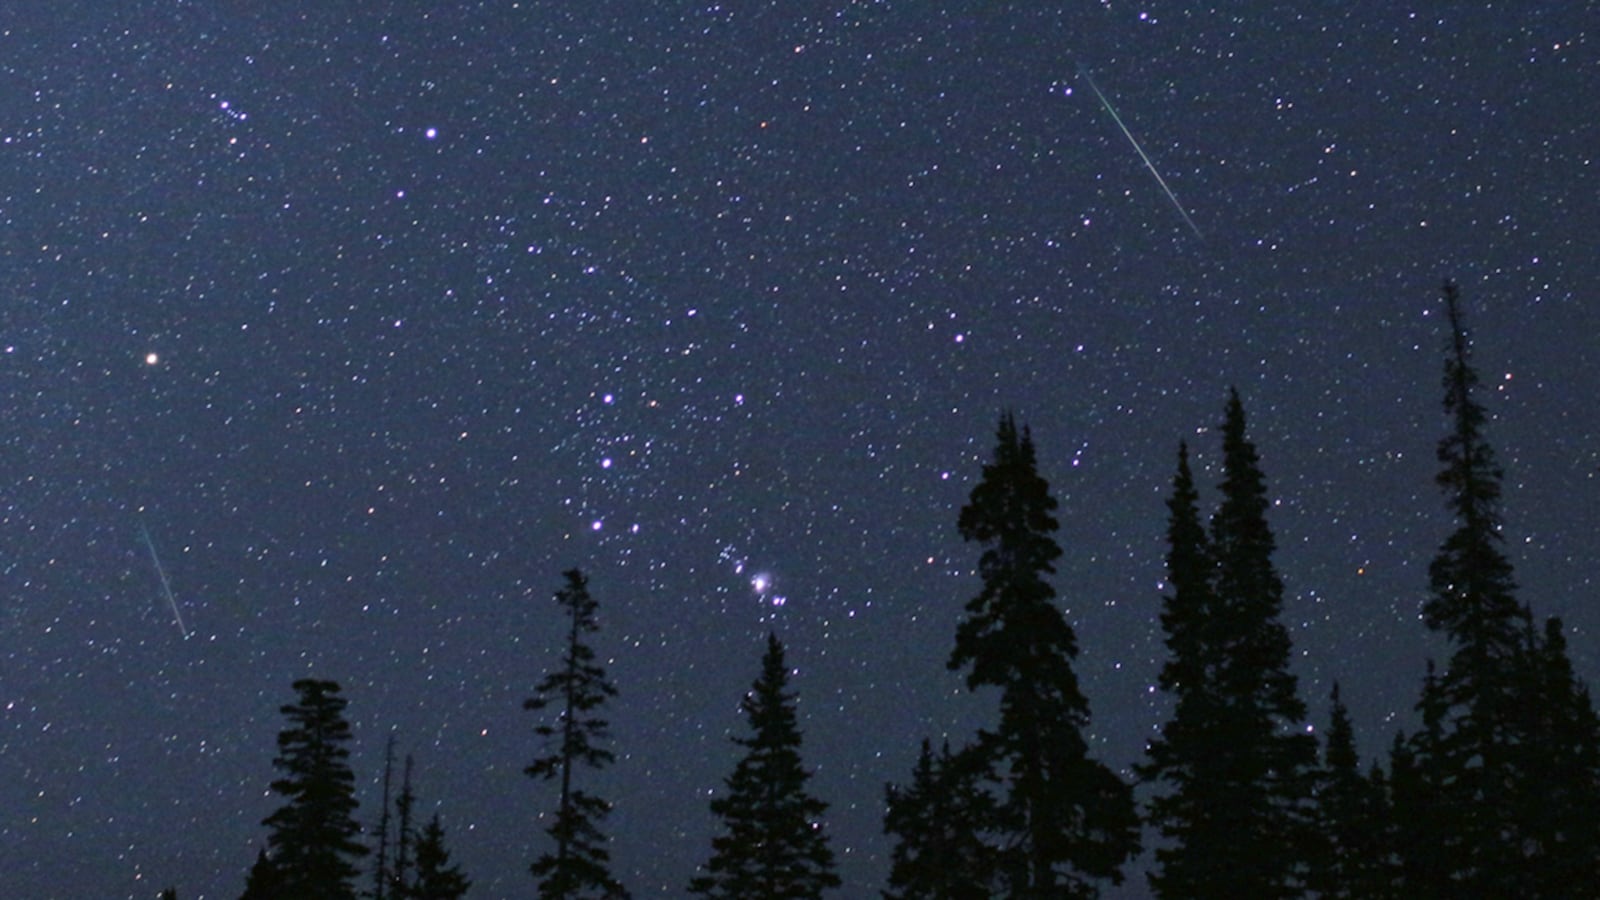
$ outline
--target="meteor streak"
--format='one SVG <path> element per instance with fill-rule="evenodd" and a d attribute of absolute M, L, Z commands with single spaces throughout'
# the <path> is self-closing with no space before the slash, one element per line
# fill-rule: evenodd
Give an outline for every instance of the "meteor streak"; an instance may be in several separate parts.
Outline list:
<path fill-rule="evenodd" d="M 1181 217 L 1197 238 L 1204 239 L 1200 230 L 1176 197 L 1165 180 L 1105 95 L 1100 89 L 1084 65 L 1078 64 L 1078 71 L 1085 79 L 1093 92 L 1113 119 L 1115 123 L 1128 140 Z"/>
<path fill-rule="evenodd" d="M 141 521 L 140 531 L 159 577 L 163 590 L 183 639 L 189 638 L 189 632 L 185 624 L 171 588 L 169 581 L 152 540 L 147 530 Z"/>

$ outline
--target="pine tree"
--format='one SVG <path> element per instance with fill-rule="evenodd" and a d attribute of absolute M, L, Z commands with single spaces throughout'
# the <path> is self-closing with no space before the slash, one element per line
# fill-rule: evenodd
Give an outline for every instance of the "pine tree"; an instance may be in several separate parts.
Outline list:
<path fill-rule="evenodd" d="M 159 896 L 158 900 L 178 900 L 178 897 L 176 889 L 170 887 L 163 890 Z"/>
<path fill-rule="evenodd" d="M 1402 893 L 1400 858 L 1398 851 L 1398 828 L 1394 801 L 1393 778 L 1375 760 L 1368 769 L 1367 781 L 1373 804 L 1374 833 L 1370 840 L 1379 853 L 1369 864 L 1371 877 L 1369 897 L 1373 900 L 1411 900 Z"/>
<path fill-rule="evenodd" d="M 1176 698 L 1173 717 L 1147 746 L 1147 761 L 1136 769 L 1142 778 L 1161 787 L 1148 803 L 1148 820 L 1167 841 L 1155 851 L 1157 868 L 1149 877 L 1158 897 L 1218 900 L 1231 894 L 1235 851 L 1229 814 L 1234 798 L 1221 748 L 1224 738 L 1219 732 L 1223 702 L 1220 680 L 1220 637 L 1212 633 L 1220 623 L 1211 586 L 1215 567 L 1198 506 L 1199 500 L 1190 466 L 1187 444 L 1180 444 L 1169 509 L 1167 567 L 1169 589 L 1160 618 L 1170 652 L 1159 676 L 1159 687 Z"/>
<path fill-rule="evenodd" d="M 1448 637 L 1452 650 L 1448 665 L 1427 683 L 1419 708 L 1438 721 L 1417 736 L 1413 750 L 1418 766 L 1428 773 L 1429 788 L 1438 792 L 1429 804 L 1453 814 L 1435 846 L 1414 848 L 1443 862 L 1445 883 L 1427 888 L 1477 896 L 1525 896 L 1534 876 L 1525 854 L 1526 827 L 1516 820 L 1520 795 L 1534 789 L 1534 774 L 1525 770 L 1522 748 L 1531 735 L 1521 732 L 1523 691 L 1533 664 L 1526 636 L 1531 632 L 1531 613 L 1516 600 L 1512 565 L 1504 553 L 1499 506 L 1503 473 L 1484 435 L 1488 414 L 1472 393 L 1480 382 L 1470 360 L 1470 340 L 1464 327 L 1457 286 L 1447 282 L 1442 291 L 1450 334 L 1444 381 L 1445 409 L 1452 426 L 1438 445 L 1439 483 L 1456 524 L 1430 565 L 1430 596 L 1422 608 L 1426 625 Z"/>
<path fill-rule="evenodd" d="M 1512 564 L 1504 551 L 1500 507 L 1503 473 L 1484 434 L 1489 415 L 1474 393 L 1479 386 L 1457 286 L 1448 282 L 1441 289 L 1449 331 L 1444 380 L 1444 408 L 1451 425 L 1438 447 L 1438 480 L 1455 523 L 1430 565 L 1430 595 L 1423 608 L 1425 624 L 1449 640 L 1451 655 L 1443 672 L 1429 671 L 1419 704 L 1426 725 L 1405 748 L 1414 770 L 1413 812 L 1431 812 L 1437 825 L 1403 822 L 1406 891 L 1418 896 L 1515 896 L 1527 898 L 1572 896 L 1570 884 L 1595 881 L 1600 864 L 1600 732 L 1587 691 L 1573 676 L 1559 622 L 1552 620 L 1541 637 L 1528 607 L 1517 600 Z"/>
<path fill-rule="evenodd" d="M 1445 790 L 1445 771 L 1418 758 L 1418 749 L 1441 746 L 1445 711 L 1434 661 L 1428 660 L 1420 706 L 1424 726 L 1415 736 L 1396 735 L 1391 751 L 1391 771 L 1392 843 L 1398 859 L 1398 892 L 1408 900 L 1453 900 L 1456 896 L 1452 875 L 1464 864 L 1448 854 L 1455 850 L 1448 837 L 1460 812 L 1451 807 L 1452 795 Z"/>
<path fill-rule="evenodd" d="M 359 874 L 354 862 L 368 851 L 356 838 L 361 831 L 353 816 L 357 807 L 352 774 L 348 764 L 350 729 L 342 714 L 346 703 L 334 681 L 303 679 L 293 683 L 299 702 L 280 708 L 291 724 L 278 735 L 278 754 L 273 763 L 283 776 L 271 783 L 271 789 L 285 798 L 285 804 L 262 821 L 269 828 L 268 851 L 258 862 L 263 881 L 276 880 L 276 895 L 301 900 L 354 900 L 356 894 L 351 881 Z M 251 883 L 254 887 L 257 880 L 253 869 Z"/>
<path fill-rule="evenodd" d="M 1384 841 L 1387 824 L 1380 784 L 1361 772 L 1352 723 L 1336 683 L 1333 687 L 1331 721 L 1326 736 L 1322 766 L 1317 776 L 1317 830 L 1321 838 L 1308 883 L 1320 900 L 1379 900 L 1386 895 L 1389 874 L 1385 865 L 1388 849 Z"/>
<path fill-rule="evenodd" d="M 1267 891 L 1252 896 L 1297 896 L 1296 881 L 1305 864 L 1311 779 L 1315 768 L 1316 744 L 1305 726 L 1307 708 L 1298 695 L 1297 680 L 1289 670 L 1292 642 L 1281 620 L 1283 587 L 1272 560 L 1276 542 L 1265 517 L 1270 505 L 1255 445 L 1247 439 L 1244 410 L 1237 391 L 1232 389 L 1223 425 L 1223 462 L 1222 499 L 1212 520 L 1210 538 L 1216 564 L 1215 594 L 1224 634 L 1221 650 L 1220 683 L 1235 736 L 1244 742 L 1240 772 L 1247 775 L 1245 805 L 1252 808 L 1258 854 L 1250 863 Z"/>
<path fill-rule="evenodd" d="M 554 597 L 568 617 L 568 634 L 561 664 L 535 687 L 535 696 L 524 702 L 525 709 L 537 712 L 554 706 L 557 720 L 539 725 L 534 731 L 543 739 L 555 739 L 555 748 L 526 767 L 526 774 L 537 779 L 559 781 L 560 791 L 554 820 L 546 831 L 556 846 L 533 863 L 530 870 L 539 881 L 539 896 L 545 899 L 590 897 L 623 898 L 629 894 L 609 872 L 609 852 L 599 826 L 612 804 L 574 784 L 578 768 L 599 769 L 614 762 L 615 756 L 606 746 L 609 724 L 597 714 L 602 705 L 617 694 L 586 639 L 598 630 L 596 601 L 589 594 L 586 577 L 574 568 L 564 573 L 565 585 Z"/>
<path fill-rule="evenodd" d="M 387 888 L 391 875 L 389 870 L 388 845 L 390 833 L 391 787 L 394 756 L 395 736 L 392 731 L 387 738 L 385 750 L 385 763 L 382 782 L 381 809 L 377 826 L 377 846 L 374 869 L 374 882 L 371 894 L 372 900 L 387 900 L 388 896 Z"/>
<path fill-rule="evenodd" d="M 1138 820 L 1130 787 L 1105 766 L 1089 757 L 1084 732 L 1089 722 L 1089 707 L 1071 665 L 1078 652 L 1075 633 L 1055 604 L 1056 593 L 1048 578 L 1061 551 L 1054 538 L 1056 501 L 1039 473 L 1031 434 L 1008 413 L 999 420 L 995 452 L 957 520 L 962 537 L 983 546 L 979 561 L 981 591 L 966 604 L 967 617 L 959 624 L 948 668 L 965 670 L 969 690 L 992 686 L 1000 690 L 1000 718 L 996 730 L 981 732 L 974 750 L 999 792 L 997 823 L 1003 834 L 1002 877 L 1012 897 L 1097 897 L 1096 878 L 1120 884 L 1122 863 L 1139 849 Z"/>
<path fill-rule="evenodd" d="M 952 753 L 946 741 L 936 757 L 925 738 L 908 787 L 887 786 L 884 832 L 898 837 L 891 855 L 890 891 L 883 892 L 884 900 L 987 900 L 995 890 L 994 853 L 981 834 L 996 814 L 991 799 L 978 785 L 979 772 L 971 759 Z"/>
<path fill-rule="evenodd" d="M 1169 581 L 1174 591 L 1165 598 L 1162 621 L 1170 654 L 1160 684 L 1176 701 L 1173 718 L 1150 743 L 1140 775 L 1158 788 L 1150 804 L 1150 819 L 1168 842 L 1157 850 L 1158 869 L 1150 878 L 1158 897 L 1202 900 L 1243 897 L 1267 899 L 1300 896 L 1313 844 L 1309 807 L 1316 743 L 1303 727 L 1306 711 L 1288 667 L 1292 643 L 1280 620 L 1283 588 L 1271 559 L 1276 544 L 1265 516 L 1269 506 L 1257 451 L 1246 435 L 1244 412 L 1237 391 L 1231 391 L 1224 420 L 1222 497 L 1208 533 L 1201 529 L 1193 478 L 1182 446 L 1169 509 Z"/>
<path fill-rule="evenodd" d="M 464 897 L 471 883 L 456 865 L 451 864 L 444 838 L 445 833 L 439 817 L 436 813 L 417 837 L 415 844 L 416 872 L 414 880 L 405 896 L 405 900 L 457 900 Z"/>
<path fill-rule="evenodd" d="M 391 861 L 376 868 L 373 896 L 397 900 L 418 900 L 422 898 L 452 900 L 464 893 L 470 883 L 455 866 L 450 865 L 438 814 L 419 832 L 412 823 L 416 797 L 413 787 L 414 758 L 407 754 L 399 791 L 392 804 L 394 828 L 390 828 L 389 788 L 392 778 L 394 740 L 392 734 L 386 748 L 384 784 L 385 812 L 380 816 L 379 841 L 380 858 L 392 829 L 395 852 Z"/>
<path fill-rule="evenodd" d="M 1441 290 L 1449 332 L 1444 375 L 1444 409 L 1451 425 L 1438 445 L 1439 483 L 1455 524 L 1430 565 L 1430 596 L 1422 608 L 1426 625 L 1449 639 L 1449 665 L 1436 674 L 1431 663 L 1419 703 L 1425 728 L 1408 741 L 1405 755 L 1412 768 L 1409 810 L 1403 809 L 1397 772 L 1396 799 L 1407 894 L 1420 897 L 1485 896 L 1570 897 L 1573 884 L 1600 882 L 1600 726 L 1586 688 L 1573 676 L 1559 620 L 1550 620 L 1540 636 L 1528 606 L 1518 602 L 1512 564 L 1504 551 L 1500 503 L 1504 474 L 1484 433 L 1490 417 L 1474 393 L 1479 386 L 1457 286 L 1447 281 Z M 1426 812 L 1427 822 L 1411 821 Z"/>
<path fill-rule="evenodd" d="M 395 802 L 395 815 L 397 820 L 394 861 L 388 873 L 387 894 L 393 900 L 405 900 L 412 883 L 412 851 L 415 835 L 412 820 L 415 797 L 413 789 L 413 755 L 407 754 L 404 765 L 401 788 Z"/>
<path fill-rule="evenodd" d="M 289 896 L 283 889 L 283 878 L 265 850 L 261 849 L 258 853 L 258 857 L 247 876 L 245 889 L 239 900 L 289 900 Z"/>
<path fill-rule="evenodd" d="M 712 839 L 713 854 L 689 886 L 690 892 L 721 900 L 813 900 L 841 883 L 834 871 L 834 860 L 821 819 L 828 805 L 806 792 L 809 776 L 800 756 L 801 734 L 797 724 L 793 695 L 787 692 L 789 671 L 784 662 L 784 647 L 774 634 L 769 634 L 760 675 L 740 705 L 750 727 L 749 737 L 735 738 L 733 743 L 747 751 L 726 783 L 727 793 L 710 801 L 711 811 L 720 818 L 723 832 Z"/>
<path fill-rule="evenodd" d="M 1550 898 L 1572 895 L 1573 885 L 1590 885 L 1600 892 L 1600 723 L 1587 688 L 1575 675 L 1568 655 L 1561 619 L 1547 619 L 1543 636 L 1529 636 L 1528 643 L 1534 650 L 1530 689 L 1534 699 L 1523 704 L 1524 728 L 1530 736 L 1525 764 L 1538 780 L 1535 788 L 1524 795 L 1518 819 L 1526 824 L 1529 866 L 1533 879 L 1532 896 Z"/>

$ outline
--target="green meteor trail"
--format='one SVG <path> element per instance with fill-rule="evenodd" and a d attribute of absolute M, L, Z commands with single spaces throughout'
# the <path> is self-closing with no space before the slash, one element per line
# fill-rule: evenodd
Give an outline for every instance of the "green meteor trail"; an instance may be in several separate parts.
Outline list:
<path fill-rule="evenodd" d="M 1197 238 L 1204 239 L 1203 234 L 1179 201 L 1162 176 L 1108 99 L 1098 86 L 1086 68 L 1079 64 L 1078 71 L 1085 79 L 1091 89 L 1138 154 L 1174 207 Z"/>

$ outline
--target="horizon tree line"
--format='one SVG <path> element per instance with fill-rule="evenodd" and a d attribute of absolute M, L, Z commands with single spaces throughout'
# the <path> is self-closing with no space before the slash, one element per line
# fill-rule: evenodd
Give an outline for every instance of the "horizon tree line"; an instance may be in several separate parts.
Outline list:
<path fill-rule="evenodd" d="M 1317 741 L 1293 672 L 1265 480 L 1238 390 L 1229 390 L 1223 414 L 1218 502 L 1205 514 L 1186 443 L 1180 441 L 1167 505 L 1166 571 L 1159 619 L 1167 652 L 1157 683 L 1172 709 L 1126 779 L 1089 752 L 1090 709 L 1074 671 L 1078 637 L 1056 602 L 1057 504 L 1041 474 L 1031 433 L 1009 410 L 1000 415 L 994 449 L 955 524 L 963 539 L 978 546 L 978 593 L 968 600 L 945 667 L 997 704 L 994 720 L 961 746 L 923 740 L 908 783 L 884 787 L 884 830 L 892 839 L 887 898 L 1092 898 L 1126 879 L 1126 868 L 1153 836 L 1150 889 L 1166 898 L 1564 898 L 1600 895 L 1600 723 L 1587 687 L 1573 672 L 1560 619 L 1539 621 L 1518 597 L 1499 512 L 1503 475 L 1490 445 L 1457 286 L 1447 282 L 1441 291 L 1449 331 L 1443 379 L 1447 431 L 1438 444 L 1439 485 L 1454 523 L 1431 562 L 1423 621 L 1450 650 L 1443 664 L 1427 661 L 1418 698 L 1419 729 L 1395 735 L 1386 762 L 1364 770 L 1337 681 L 1329 695 L 1330 721 Z M 279 738 L 272 789 L 285 803 L 262 822 L 270 831 L 241 898 L 456 900 L 471 884 L 450 862 L 439 818 L 415 827 L 409 755 L 391 817 L 392 735 L 387 746 L 375 849 L 360 842 L 343 699 L 335 682 L 301 679 Z M 687 891 L 711 898 L 818 898 L 841 886 L 824 819 L 829 804 L 811 795 L 783 642 L 770 632 L 758 676 L 739 706 L 749 731 L 731 740 L 743 754 L 709 807 L 720 828 Z M 617 693 L 591 647 L 599 612 L 582 571 L 571 569 L 554 596 L 568 623 L 560 656 L 523 707 L 542 716 L 534 731 L 545 747 L 525 773 L 556 790 L 544 851 L 529 865 L 540 898 L 627 898 L 628 890 L 612 873 L 603 822 L 613 805 L 588 790 L 583 779 L 615 761 L 603 708 Z M 371 888 L 357 894 L 358 861 L 374 855 Z"/>

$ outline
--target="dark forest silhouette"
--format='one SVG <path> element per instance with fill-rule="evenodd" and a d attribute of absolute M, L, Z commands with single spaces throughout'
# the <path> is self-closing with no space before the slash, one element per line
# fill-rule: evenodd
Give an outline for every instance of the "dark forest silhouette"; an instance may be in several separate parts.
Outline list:
<path fill-rule="evenodd" d="M 1441 293 L 1449 329 L 1444 370 L 1445 435 L 1438 444 L 1438 482 L 1454 522 L 1430 565 L 1424 624 L 1447 641 L 1448 658 L 1419 671 L 1419 730 L 1395 735 L 1387 758 L 1363 766 L 1337 682 L 1319 747 L 1293 673 L 1266 485 L 1238 391 L 1228 392 L 1220 431 L 1222 462 L 1216 507 L 1206 515 L 1185 444 L 1179 444 L 1167 509 L 1167 574 L 1159 619 L 1168 653 L 1158 683 L 1173 705 L 1128 783 L 1088 752 L 1090 709 L 1073 669 L 1079 639 L 1055 602 L 1056 506 L 1027 426 L 1002 413 L 993 454 L 955 523 L 964 540 L 978 544 L 979 593 L 968 601 L 946 664 L 974 691 L 997 699 L 995 723 L 954 748 L 924 740 L 907 784 L 885 786 L 883 827 L 893 842 L 886 898 L 1092 898 L 1125 879 L 1145 837 L 1152 845 L 1149 885 L 1160 898 L 1567 898 L 1600 894 L 1600 718 L 1570 662 L 1560 620 L 1539 621 L 1518 594 L 1501 529 L 1502 471 L 1490 445 L 1458 289 L 1448 282 Z M 331 681 L 300 680 L 274 758 L 283 805 L 263 821 L 269 835 L 251 870 L 244 898 L 453 900 L 469 893 L 469 878 L 451 863 L 440 819 L 414 824 L 411 757 L 392 808 L 393 740 L 389 742 L 372 848 L 361 842 L 340 687 Z M 722 826 L 688 890 L 710 897 L 809 898 L 840 887 L 827 837 L 827 802 L 810 794 L 783 645 L 774 633 L 743 704 L 750 733 L 732 740 L 745 754 L 709 807 Z M 624 898 L 629 892 L 611 873 L 603 821 L 612 804 L 586 791 L 583 775 L 614 760 L 603 709 L 617 691 L 596 661 L 597 609 L 582 572 L 569 570 L 555 596 L 570 625 L 561 654 L 527 703 L 542 752 L 525 771 L 553 793 L 543 851 L 529 865 L 541 898 Z M 358 862 L 371 854 L 371 888 L 357 894 Z"/>

